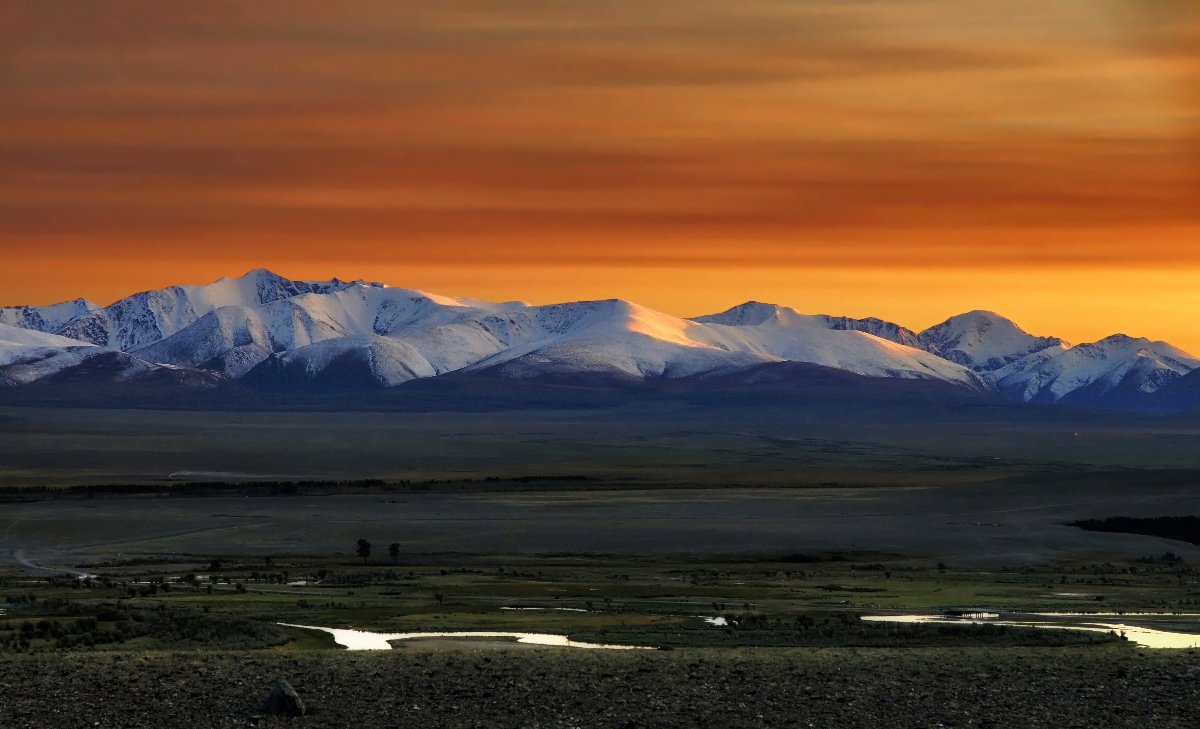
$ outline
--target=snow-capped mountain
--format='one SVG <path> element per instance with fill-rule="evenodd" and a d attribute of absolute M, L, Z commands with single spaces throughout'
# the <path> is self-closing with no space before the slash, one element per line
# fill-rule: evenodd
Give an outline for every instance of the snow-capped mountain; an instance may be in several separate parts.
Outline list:
<path fill-rule="evenodd" d="M 792 308 L 752 301 L 734 307 L 718 314 L 696 317 L 694 321 L 734 326 L 759 326 L 771 323 L 793 322 L 807 320 L 832 330 L 861 331 L 903 345 L 924 350 L 915 332 L 894 323 L 875 318 L 858 319 L 823 315 L 801 315 Z"/>
<path fill-rule="evenodd" d="M 236 279 L 225 278 L 206 286 L 177 286 L 135 294 L 106 307 L 94 309 L 53 330 L 61 335 L 129 352 L 149 346 L 192 325 L 204 316 L 219 309 L 256 309 L 278 302 L 292 301 L 306 294 L 331 294 L 351 286 L 382 286 L 360 282 L 345 283 L 336 279 L 320 283 L 291 281 L 261 268 Z"/>
<path fill-rule="evenodd" d="M 917 336 L 918 346 L 945 359 L 961 364 L 977 372 L 992 373 L 1034 354 L 1050 349 L 1057 353 L 1064 351 L 1068 345 L 1056 337 L 1039 337 L 1028 334 L 1009 319 L 992 312 L 978 310 L 955 316 L 922 332 Z"/>
<path fill-rule="evenodd" d="M 48 333 L 0 324 L 0 388 L 43 382 L 65 383 L 81 381 L 111 383 L 157 381 L 196 386 L 216 385 L 221 379 L 213 373 L 150 362 L 126 353 Z"/>
<path fill-rule="evenodd" d="M 987 376 L 1005 396 L 1025 402 L 1068 402 L 1080 404 L 1105 404 L 1153 393 L 1168 383 L 1200 366 L 1200 360 L 1164 342 L 1153 342 L 1117 334 L 1095 342 L 1073 346 L 1056 337 L 1036 336 L 1027 333 L 1010 320 L 992 312 L 973 311 L 951 318 L 918 334 L 920 344 L 929 351 Z"/>
<path fill-rule="evenodd" d="M 1103 403 L 1107 397 L 1146 395 L 1156 392 L 1172 381 L 1200 367 L 1200 360 L 1167 343 L 1117 334 L 1096 342 L 1063 349 L 1043 358 L 1038 357 L 1023 367 L 1006 372 L 1002 369 L 997 383 L 1002 392 L 1024 401 L 1051 402 L 1065 401 L 1083 404 Z"/>
<path fill-rule="evenodd" d="M 75 300 L 47 306 L 22 306 L 6 308 L 0 308 L 0 325 L 6 325 L 45 332 L 54 332 L 69 323 L 101 307 L 84 299 Z"/>
<path fill-rule="evenodd" d="M 101 350 L 94 346 L 59 336 L 0 323 L 0 372 L 1 382 L 8 385 L 25 384 L 55 373 L 64 368 L 76 365 Z"/>
<path fill-rule="evenodd" d="M 693 321 L 707 326 L 703 336 L 710 342 L 725 348 L 756 353 L 779 360 L 814 363 L 869 376 L 943 380 L 986 390 L 988 384 L 962 366 L 873 332 L 882 332 L 915 341 L 915 335 L 899 326 L 875 319 L 858 320 L 817 315 L 803 315 L 790 308 L 751 302 L 714 315 L 699 317 Z"/>
<path fill-rule="evenodd" d="M 472 366 L 472 371 L 487 370 L 512 378 L 592 376 L 617 379 L 674 378 L 728 371 L 777 360 L 767 353 L 726 346 L 714 338 L 707 326 L 668 315 L 623 300 L 607 300 L 535 307 L 491 320 L 505 323 L 506 348 Z"/>
<path fill-rule="evenodd" d="M 986 311 L 969 312 L 919 333 L 880 319 L 806 315 L 785 307 L 751 301 L 720 313 L 685 320 L 622 300 L 587 301 L 537 306 L 519 302 L 494 303 L 442 296 L 362 281 L 292 281 L 263 269 L 203 286 L 177 286 L 135 294 L 103 308 L 81 299 L 52 306 L 0 308 L 0 383 L 23 384 L 88 372 L 112 380 L 166 373 L 190 383 L 238 380 L 256 389 L 352 389 L 396 386 L 408 381 L 448 375 L 586 382 L 629 383 L 661 379 L 706 378 L 717 384 L 726 375 L 787 362 L 819 365 L 868 377 L 934 381 L 982 394 L 1001 394 L 1020 401 L 1099 403 L 1149 395 L 1200 365 L 1200 361 L 1167 344 L 1120 336 L 1073 347 L 1056 338 L 1030 335 L 1006 318 Z"/>
<path fill-rule="evenodd" d="M 821 317 L 788 329 L 768 325 L 733 327 L 677 318 L 622 300 L 579 302 L 544 306 L 492 305 L 444 299 L 437 303 L 404 292 L 405 299 L 426 309 L 423 316 L 405 316 L 366 335 L 331 339 L 295 348 L 275 356 L 252 375 L 252 381 L 264 382 L 264 371 L 273 371 L 271 377 L 293 383 L 307 374 L 315 380 L 329 381 L 328 368 L 333 367 L 339 381 L 352 372 L 370 372 L 373 379 L 385 385 L 452 372 L 484 372 L 510 378 L 636 380 L 718 374 L 769 362 L 798 361 L 826 364 L 866 375 L 940 379 L 977 387 L 981 384 L 964 369 L 925 354 L 864 333 L 832 329 Z"/>

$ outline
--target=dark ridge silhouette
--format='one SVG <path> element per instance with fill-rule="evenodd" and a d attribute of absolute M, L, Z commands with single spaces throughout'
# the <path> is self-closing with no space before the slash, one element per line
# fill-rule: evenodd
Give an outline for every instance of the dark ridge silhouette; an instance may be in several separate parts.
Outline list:
<path fill-rule="evenodd" d="M 1091 519 L 1072 522 L 1066 524 L 1090 531 L 1147 535 L 1187 542 L 1193 544 L 1200 544 L 1200 516 L 1168 516 L 1145 518 L 1115 516 L 1102 519 Z"/>

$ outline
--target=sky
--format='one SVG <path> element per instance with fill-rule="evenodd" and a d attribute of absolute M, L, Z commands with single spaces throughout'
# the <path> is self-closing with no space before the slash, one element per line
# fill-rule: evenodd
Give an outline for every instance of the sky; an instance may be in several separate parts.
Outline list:
<path fill-rule="evenodd" d="M 133 292 L 178 283 L 202 283 L 263 266 L 292 278 L 361 278 L 451 295 L 536 302 L 621 297 L 685 317 L 712 312 L 752 299 L 792 306 L 804 312 L 885 318 L 919 329 L 971 308 L 998 310 L 1034 333 L 1087 342 L 1115 332 L 1165 339 L 1200 354 L 1200 3 L 1193 0 L 505 0 L 205 0 L 10 0 L 0 5 L 0 305 L 45 304 L 82 295 L 103 304 Z"/>

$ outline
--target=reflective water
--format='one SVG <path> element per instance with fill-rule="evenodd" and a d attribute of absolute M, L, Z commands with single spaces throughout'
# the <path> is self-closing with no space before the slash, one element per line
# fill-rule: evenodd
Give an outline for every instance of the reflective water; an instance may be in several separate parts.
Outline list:
<path fill-rule="evenodd" d="M 1111 622 L 1103 619 L 1050 622 L 1042 620 L 1008 618 L 1001 620 L 978 620 L 951 618 L 940 615 L 880 615 L 876 616 L 862 616 L 863 620 L 886 622 L 921 623 L 953 623 L 986 624 L 1045 629 L 1062 629 L 1121 634 L 1131 641 L 1142 647 L 1158 649 L 1184 649 L 1200 647 L 1200 634 L 1161 630 L 1119 622 Z M 1096 618 L 1119 617 L 1114 614 L 1100 615 L 1084 615 L 1065 613 L 1036 613 L 1042 617 L 1087 617 Z M 1141 616 L 1180 617 L 1172 614 L 1152 614 L 1142 613 Z"/>
<path fill-rule="evenodd" d="M 510 639 L 522 644 L 585 649 L 629 650 L 654 650 L 650 647 L 602 644 L 573 641 L 564 635 L 540 633 L 487 631 L 381 633 L 348 629 L 341 629 L 280 623 L 282 626 L 324 631 L 332 635 L 335 642 L 351 650 L 388 650 L 392 648 L 391 641 L 447 638 L 452 639 Z"/>

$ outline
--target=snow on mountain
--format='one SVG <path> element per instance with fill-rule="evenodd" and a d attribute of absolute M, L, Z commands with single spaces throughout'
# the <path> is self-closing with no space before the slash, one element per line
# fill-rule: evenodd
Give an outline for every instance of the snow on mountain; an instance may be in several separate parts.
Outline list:
<path fill-rule="evenodd" d="M 860 331 L 909 347 L 922 348 L 916 333 L 897 324 L 876 318 L 858 319 L 825 315 L 803 315 L 788 307 L 751 301 L 717 314 L 695 317 L 693 321 L 734 326 L 760 326 L 769 322 L 793 322 L 802 320 L 823 323 L 825 328 L 833 330 Z"/>
<path fill-rule="evenodd" d="M 671 316 L 622 300 L 607 300 L 534 307 L 508 316 L 506 321 L 514 327 L 504 330 L 505 349 L 473 366 L 473 370 L 487 370 L 512 378 L 584 376 L 624 379 L 641 379 L 653 377 L 680 377 L 725 371 L 778 360 L 770 355 L 730 349 L 712 341 L 705 325 Z"/>
<path fill-rule="evenodd" d="M 28 359 L 32 356 L 52 350 L 97 350 L 93 345 L 64 337 L 35 330 L 0 323 L 0 366 L 5 366 Z"/>
<path fill-rule="evenodd" d="M 1010 320 L 993 312 L 976 310 L 953 317 L 918 334 L 919 346 L 941 357 L 968 367 L 977 372 L 986 373 L 994 372 L 1036 353 L 1051 349 L 1063 352 L 1067 347 L 1062 340 L 1052 337 L 1037 337 L 1027 333 Z"/>
<path fill-rule="evenodd" d="M 76 299 L 71 301 L 45 306 L 24 306 L 0 308 L 0 325 L 6 325 L 45 332 L 54 332 L 82 316 L 101 307 L 84 299 Z"/>
<path fill-rule="evenodd" d="M 359 327 L 356 334 L 322 340 L 280 350 L 252 379 L 260 383 L 268 370 L 292 381 L 306 372 L 316 381 L 322 371 L 336 362 L 342 378 L 353 361 L 357 372 L 370 372 L 372 379 L 385 385 L 462 370 L 518 378 L 530 377 L 636 379 L 723 373 L 768 362 L 792 360 L 825 364 L 868 375 L 940 379 L 981 388 L 979 380 L 962 368 L 922 352 L 856 330 L 838 329 L 830 317 L 803 317 L 790 311 L 787 326 L 766 323 L 735 327 L 677 318 L 626 301 L 614 300 L 531 306 L 521 304 L 489 305 L 459 300 L 434 300 L 408 292 L 382 302 L 370 301 L 381 293 L 338 291 L 334 299 L 365 297 L 356 308 L 340 301 L 334 320 Z M 378 312 L 388 311 L 386 321 Z"/>
<path fill-rule="evenodd" d="M 230 307 L 252 309 L 305 294 L 329 294 L 353 286 L 383 286 L 358 282 L 343 282 L 336 279 L 323 282 L 292 281 L 260 268 L 236 279 L 223 278 L 214 283 L 202 286 L 177 286 L 135 294 L 109 306 L 89 311 L 54 331 L 58 334 L 126 351 L 132 351 L 149 346 L 190 326 L 207 314 L 221 308 Z"/>
<path fill-rule="evenodd" d="M 870 376 L 944 380 L 983 390 L 990 389 L 986 382 L 962 366 L 915 348 L 864 330 L 870 327 L 888 334 L 894 326 L 879 320 L 851 320 L 819 315 L 802 315 L 789 308 L 751 302 L 721 313 L 692 320 L 705 326 L 704 341 L 726 349 L 753 353 L 781 360 L 813 363 Z M 906 330 L 896 327 L 902 339 Z"/>
<path fill-rule="evenodd" d="M 891 322 L 872 317 L 859 319 L 821 315 L 828 323 L 830 329 L 837 330 L 860 331 L 899 344 L 918 349 L 923 349 L 916 333 L 911 330 Z"/>
<path fill-rule="evenodd" d="M 19 383 L 46 380 L 68 370 L 94 378 L 142 377 L 152 373 L 198 382 L 189 372 L 210 371 L 260 387 L 386 387 L 454 372 L 520 378 L 632 380 L 722 375 L 778 362 L 810 363 L 871 377 L 935 380 L 1028 401 L 1101 403 L 1151 394 L 1200 365 L 1200 361 L 1165 343 L 1118 336 L 1073 348 L 1056 338 L 1031 336 L 1009 320 L 992 312 L 976 311 L 956 316 L 919 334 L 885 320 L 801 314 L 791 308 L 751 301 L 714 315 L 682 319 L 622 300 L 588 301 L 536 306 L 518 302 L 496 304 L 356 281 L 291 281 L 263 269 L 201 286 L 177 286 L 136 294 L 103 308 L 81 299 L 52 306 L 0 308 L 0 382 Z"/>
<path fill-rule="evenodd" d="M 236 379 L 244 375 L 259 363 L 268 358 L 274 350 L 271 339 L 260 317 L 253 310 L 230 306 L 211 311 L 186 328 L 136 351 L 139 355 L 149 360 L 214 370 Z"/>
<path fill-rule="evenodd" d="M 59 382 L 85 380 L 111 382 L 124 382 L 151 379 L 162 379 L 187 384 L 211 385 L 219 381 L 210 373 L 202 373 L 150 362 L 119 351 L 105 349 L 91 344 L 43 332 L 0 324 L 0 385 L 12 386 L 51 381 Z"/>
<path fill-rule="evenodd" d="M 550 374 L 628 378 L 675 377 L 726 372 L 764 363 L 788 360 L 821 364 L 871 376 L 939 379 L 983 389 L 981 382 L 963 368 L 913 348 L 915 333 L 882 320 L 801 315 L 790 309 L 752 302 L 711 317 L 685 320 L 618 300 L 532 306 L 521 303 L 498 304 L 445 297 L 358 281 L 296 282 L 261 269 L 235 279 L 223 279 L 205 286 L 177 286 L 139 293 L 102 308 L 83 306 L 57 317 L 41 316 L 40 325 L 77 340 L 124 351 L 147 361 L 214 370 L 236 379 L 261 369 L 252 380 L 261 382 L 266 371 L 290 379 L 307 377 L 317 380 L 332 366 L 344 381 L 352 372 L 385 386 L 456 371 L 483 371 L 520 378 Z"/>
<path fill-rule="evenodd" d="M 1117 334 L 1093 343 L 1077 345 L 1038 359 L 1003 375 L 997 383 L 1002 392 L 1022 401 L 1053 402 L 1065 400 L 1083 403 L 1102 403 L 1106 396 L 1121 394 L 1152 394 L 1168 383 L 1200 367 L 1200 360 L 1167 343 Z"/>
<path fill-rule="evenodd" d="M 728 326 L 759 326 L 772 322 L 778 322 L 782 320 L 793 320 L 804 316 L 787 307 L 754 301 L 750 301 L 716 314 L 693 317 L 692 321 L 707 324 L 718 324 Z"/>
<path fill-rule="evenodd" d="M 0 366 L 0 374 L 10 385 L 26 385 L 55 376 L 66 370 L 82 365 L 90 359 L 107 351 L 100 348 L 71 347 L 73 348 L 30 348 L 16 356 L 9 357 L 7 362 Z"/>
<path fill-rule="evenodd" d="M 245 382 L 260 389 L 269 390 L 310 389 L 367 389 L 377 387 L 392 387 L 413 379 L 432 377 L 439 374 L 417 349 L 401 340 L 378 335 L 365 335 L 331 339 L 301 347 L 269 358 L 246 375 Z"/>
<path fill-rule="evenodd" d="M 477 322 L 512 305 L 496 305 L 353 281 L 322 292 L 308 292 L 255 306 L 238 303 L 223 305 L 166 338 L 135 351 L 143 357 L 190 366 L 214 368 L 236 379 L 273 356 L 296 352 L 316 344 L 346 338 L 364 341 L 368 336 L 389 336 L 409 342 L 436 374 L 459 369 L 497 351 L 503 346 Z M 384 380 L 391 381 L 396 373 L 384 373 Z"/>

